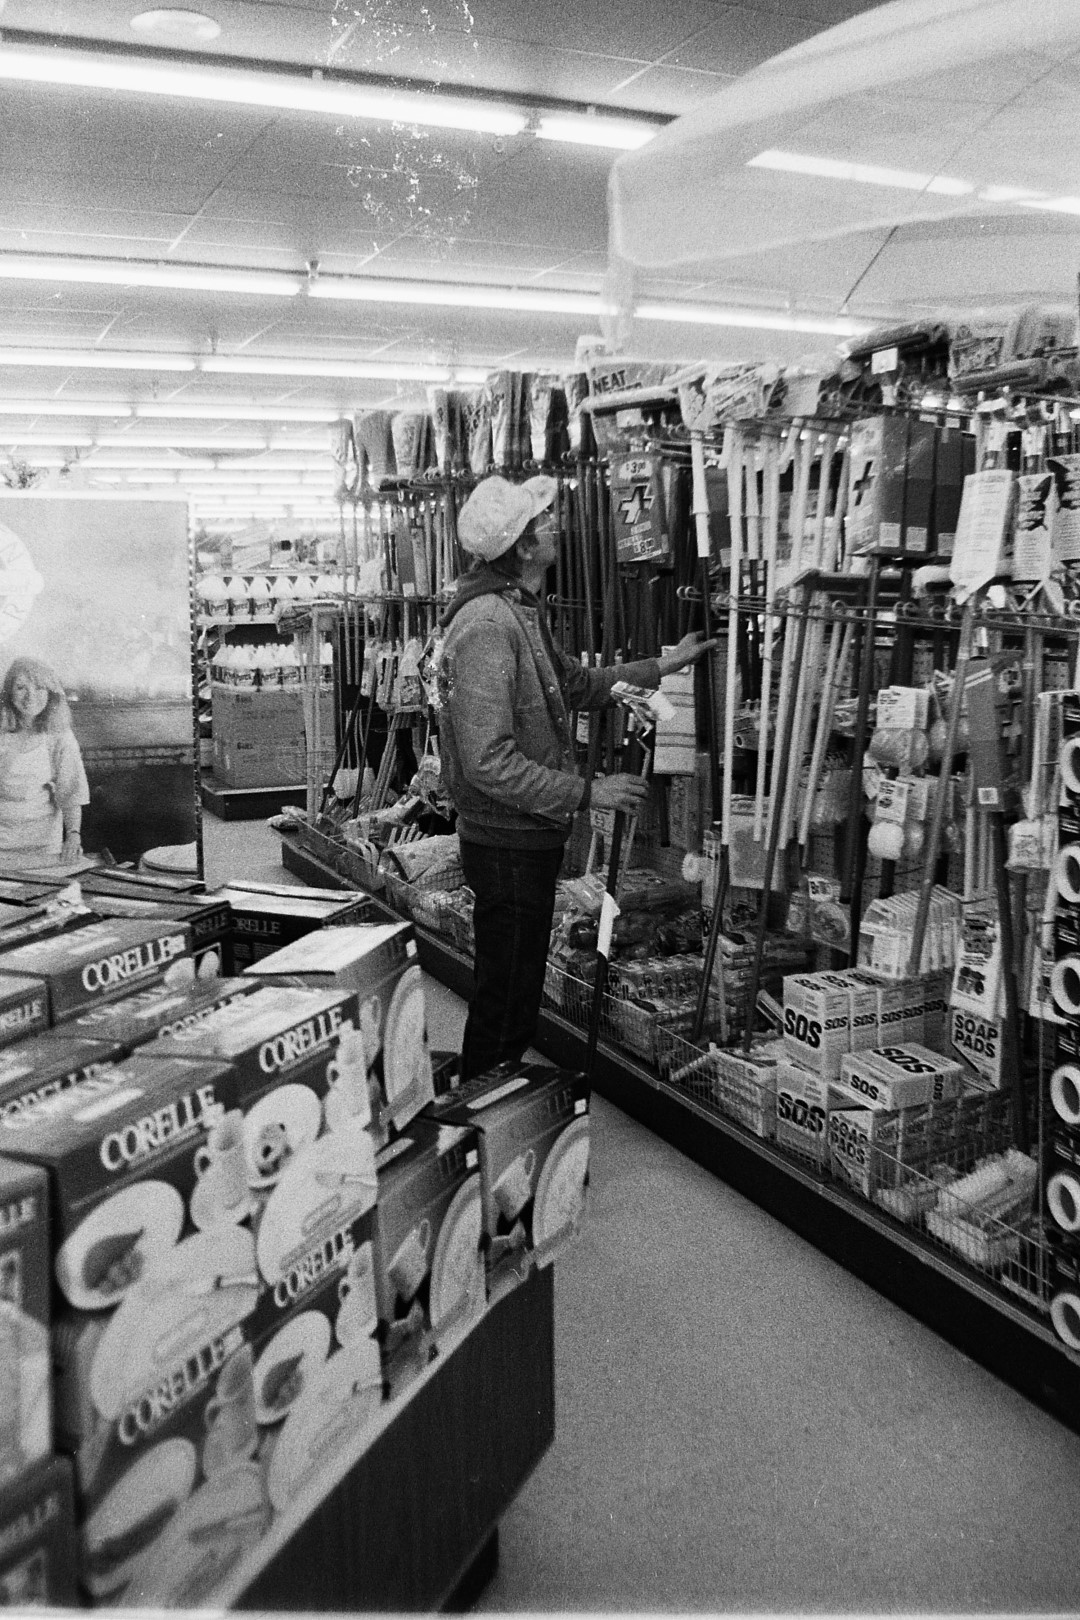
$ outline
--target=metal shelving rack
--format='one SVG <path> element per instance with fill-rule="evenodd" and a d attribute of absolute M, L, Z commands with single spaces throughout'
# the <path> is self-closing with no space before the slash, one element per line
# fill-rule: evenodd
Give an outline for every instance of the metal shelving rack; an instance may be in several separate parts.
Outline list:
<path fill-rule="evenodd" d="M 1080 1356 L 1066 1347 L 1038 1311 L 989 1282 L 980 1272 L 875 1206 L 708 1108 L 621 1049 L 600 1040 L 592 1080 L 598 1092 L 928 1326 L 1073 1429 L 1080 1433 Z M 469 959 L 446 940 L 417 927 L 421 966 L 456 993 L 467 998 L 473 986 Z M 535 1046 L 553 1061 L 568 1068 L 582 1065 L 588 1033 L 547 1007 L 541 1014 Z M 348 887 L 338 874 L 286 836 L 282 843 L 282 865 L 306 881 L 322 886 Z"/>

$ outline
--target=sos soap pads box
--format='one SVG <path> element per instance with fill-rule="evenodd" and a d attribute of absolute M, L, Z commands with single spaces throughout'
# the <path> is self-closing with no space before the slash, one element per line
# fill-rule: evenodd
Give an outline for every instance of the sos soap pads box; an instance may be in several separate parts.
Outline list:
<path fill-rule="evenodd" d="M 873 1108 L 892 1110 L 924 1103 L 942 1101 L 959 1096 L 963 1088 L 964 1067 L 956 1060 L 931 1051 L 916 1042 L 849 1054 L 843 1061 L 837 1090 L 853 1102 Z"/>
<path fill-rule="evenodd" d="M 51 1276 L 48 1187 L 44 1172 L 35 1167 L 0 1157 L 0 1486 L 20 1475 L 25 1468 L 51 1451 L 52 1439 L 51 1370 L 49 1337 Z"/>
<path fill-rule="evenodd" d="M 187 925 L 164 922 L 140 922 L 120 919 L 112 922 L 98 921 L 63 934 L 25 944 L 0 954 L 0 982 L 9 975 L 38 978 L 46 986 L 51 1023 L 57 1023 L 72 1017 L 90 1005 L 124 995 L 149 983 L 194 976 L 194 966 L 190 961 L 191 935 Z"/>

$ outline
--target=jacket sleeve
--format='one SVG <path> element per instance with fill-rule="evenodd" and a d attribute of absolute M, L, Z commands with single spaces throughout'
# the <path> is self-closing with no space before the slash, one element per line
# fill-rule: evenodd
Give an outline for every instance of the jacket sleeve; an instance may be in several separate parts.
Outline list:
<path fill-rule="evenodd" d="M 603 707 L 610 699 L 612 686 L 620 680 L 634 685 L 654 689 L 660 685 L 659 665 L 656 659 L 648 659 L 596 669 L 588 669 L 558 648 L 561 682 L 567 707 L 571 709 L 593 709 Z"/>
<path fill-rule="evenodd" d="M 586 783 L 576 773 L 549 768 L 529 758 L 518 746 L 514 732 L 514 692 L 516 681 L 516 656 L 513 643 L 502 627 L 490 619 L 480 619 L 462 629 L 453 649 L 452 695 L 448 698 L 461 769 L 470 784 L 499 803 L 560 824 L 581 807 L 586 797 Z"/>

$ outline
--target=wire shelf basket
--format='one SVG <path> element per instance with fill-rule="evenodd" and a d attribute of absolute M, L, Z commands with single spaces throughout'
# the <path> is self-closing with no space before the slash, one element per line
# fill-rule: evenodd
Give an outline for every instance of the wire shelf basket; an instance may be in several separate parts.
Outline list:
<path fill-rule="evenodd" d="M 775 1135 L 776 1106 L 775 1069 L 770 1078 L 767 1068 L 739 1053 L 711 1045 L 705 1049 L 673 1030 L 662 1027 L 657 1032 L 658 1059 L 661 1076 L 673 1087 L 691 1096 L 699 1106 L 726 1119 L 734 1120 L 759 1138 L 770 1139 Z"/>

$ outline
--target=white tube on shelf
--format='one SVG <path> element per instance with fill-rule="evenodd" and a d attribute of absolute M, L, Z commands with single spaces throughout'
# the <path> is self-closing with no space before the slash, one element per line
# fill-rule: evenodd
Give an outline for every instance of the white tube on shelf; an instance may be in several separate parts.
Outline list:
<path fill-rule="evenodd" d="M 1066 1170 L 1057 1172 L 1051 1177 L 1047 1185 L 1047 1204 L 1055 1223 L 1066 1233 L 1080 1232 L 1080 1177 Z"/>
<path fill-rule="evenodd" d="M 1051 1078 L 1050 1091 L 1052 1104 L 1057 1115 L 1065 1123 L 1071 1127 L 1080 1127 L 1080 1066 L 1072 1064 L 1063 1064 L 1056 1068 Z"/>

